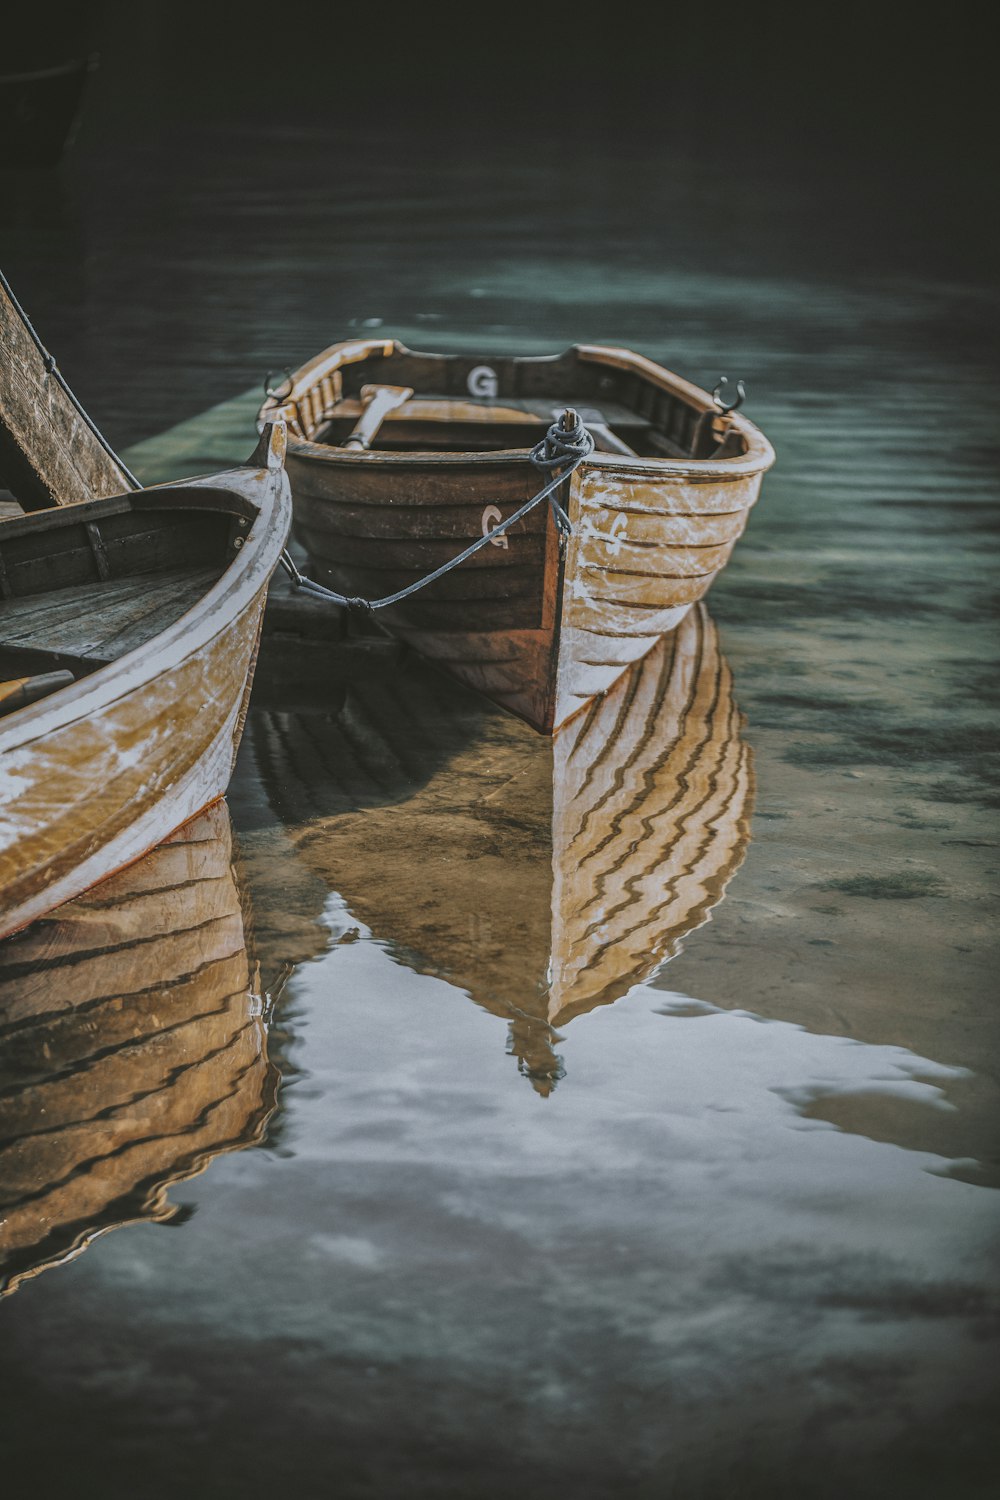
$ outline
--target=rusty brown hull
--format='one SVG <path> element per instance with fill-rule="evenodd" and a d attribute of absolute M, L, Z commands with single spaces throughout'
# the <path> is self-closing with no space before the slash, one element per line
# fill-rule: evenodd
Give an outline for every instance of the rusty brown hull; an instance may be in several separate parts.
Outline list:
<path fill-rule="evenodd" d="M 135 864 L 0 946 L 0 1294 L 84 1248 L 96 1235 L 137 1219 L 169 1219 L 165 1187 L 202 1170 L 215 1156 L 259 1140 L 274 1104 L 275 1088 L 245 935 L 243 909 L 232 869 L 228 812 L 217 803 Z"/>
<path fill-rule="evenodd" d="M 579 346 L 556 358 L 481 358 L 416 354 L 389 340 L 335 346 L 295 373 L 288 395 L 269 399 L 261 416 L 282 413 L 290 427 L 289 464 L 297 534 L 309 554 L 311 577 L 347 597 L 382 598 L 412 585 L 481 537 L 537 493 L 544 479 L 527 455 L 561 405 L 614 419 L 615 433 L 632 452 L 595 451 L 574 474 L 561 498 L 574 530 L 564 552 L 546 505 L 541 505 L 453 572 L 400 603 L 379 610 L 378 619 L 429 659 L 548 734 L 569 720 L 676 626 L 721 570 L 743 528 L 773 454 L 762 434 L 738 414 L 721 415 L 709 395 L 630 351 Z M 360 452 L 344 445 L 361 407 L 359 392 L 375 381 L 411 387 L 415 397 L 388 414 L 374 448 Z M 475 394 L 487 380 L 489 397 Z"/>

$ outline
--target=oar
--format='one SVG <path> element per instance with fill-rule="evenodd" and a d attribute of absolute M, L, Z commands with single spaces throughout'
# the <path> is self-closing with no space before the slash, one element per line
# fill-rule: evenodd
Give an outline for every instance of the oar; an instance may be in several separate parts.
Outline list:
<path fill-rule="evenodd" d="M 59 670 L 54 672 L 0 682 L 0 716 L 11 713 L 56 691 L 73 683 L 74 679 L 73 674 L 67 670 Z"/>
<path fill-rule="evenodd" d="M 361 399 L 365 404 L 365 408 L 343 446 L 363 451 L 368 449 L 388 413 L 401 406 L 413 396 L 413 389 L 399 386 L 385 386 L 365 385 L 360 392 Z"/>

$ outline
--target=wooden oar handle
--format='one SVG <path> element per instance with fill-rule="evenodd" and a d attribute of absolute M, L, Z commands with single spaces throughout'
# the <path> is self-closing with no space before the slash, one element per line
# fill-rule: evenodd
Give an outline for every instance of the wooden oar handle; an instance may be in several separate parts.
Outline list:
<path fill-rule="evenodd" d="M 63 670 L 0 682 L 0 716 L 11 713 L 56 691 L 73 683 L 74 679 L 72 672 Z"/>
<path fill-rule="evenodd" d="M 381 386 L 365 385 L 361 391 L 361 400 L 366 403 L 364 411 L 343 445 L 347 448 L 365 450 L 369 448 L 384 419 L 389 412 L 404 404 L 413 394 L 413 389 L 399 386 Z"/>

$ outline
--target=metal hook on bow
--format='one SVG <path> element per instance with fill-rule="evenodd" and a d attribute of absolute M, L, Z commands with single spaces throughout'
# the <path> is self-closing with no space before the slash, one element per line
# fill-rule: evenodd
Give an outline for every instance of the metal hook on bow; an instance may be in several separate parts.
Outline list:
<path fill-rule="evenodd" d="M 264 379 L 264 395 L 280 403 L 285 401 L 291 394 L 294 384 L 292 373 L 288 367 L 283 367 L 285 378 L 280 388 L 276 389 L 271 387 L 272 370 L 268 370 Z"/>
<path fill-rule="evenodd" d="M 724 398 L 722 392 L 729 383 L 727 376 L 721 376 L 713 391 L 713 400 L 716 407 L 721 414 L 728 414 L 738 409 L 742 405 L 746 395 L 745 385 L 742 379 L 736 381 L 736 398 L 728 403 Z"/>

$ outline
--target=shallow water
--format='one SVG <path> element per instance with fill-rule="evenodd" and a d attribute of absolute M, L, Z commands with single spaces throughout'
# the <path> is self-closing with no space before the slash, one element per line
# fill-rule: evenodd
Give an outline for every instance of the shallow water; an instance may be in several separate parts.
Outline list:
<path fill-rule="evenodd" d="M 316 687 L 315 659 L 271 643 L 229 801 L 233 825 L 213 828 L 212 925 L 228 961 L 246 965 L 216 1020 L 157 939 L 138 975 L 160 994 L 152 1027 L 119 1036 L 116 1108 L 91 1058 L 104 1039 L 67 1023 L 11 1057 L 0 1100 L 35 1181 L 45 1046 L 60 1059 L 63 1124 L 82 1097 L 84 1129 L 47 1167 L 69 1196 L 19 1251 L 18 1275 L 69 1252 L 96 1226 L 128 1222 L 67 1263 L 27 1277 L 0 1308 L 3 1451 L 35 1493 L 268 1495 L 400 1496 L 834 1494 L 986 1495 L 992 1466 L 998 1157 L 994 929 L 998 847 L 994 657 L 995 452 L 985 408 L 994 366 L 996 299 L 959 262 L 939 224 L 916 226 L 912 197 L 878 199 L 895 220 L 871 229 L 869 184 L 761 162 L 720 205 L 711 161 L 592 152 L 569 167 L 514 142 L 484 160 L 325 140 L 305 128 L 221 133 L 199 158 L 138 143 L 82 153 L 57 193 L 23 182 L 0 240 L 6 270 L 72 383 L 119 446 L 152 436 L 371 321 L 415 346 L 551 351 L 577 339 L 630 344 L 703 383 L 741 374 L 779 463 L 710 605 L 746 724 L 725 739 L 752 752 L 754 786 L 734 775 L 730 822 L 662 836 L 660 868 L 672 902 L 643 906 L 635 963 L 561 1013 L 544 972 L 561 914 L 549 749 L 509 719 L 386 658 L 360 666 L 355 681 Z M 218 459 L 247 403 L 129 456 L 148 481 Z M 83 1210 L 74 1196 L 110 1158 L 122 1169 Z M 708 896 L 684 887 L 711 849 L 719 856 Z M 80 923 L 56 934 L 64 957 Z"/>

